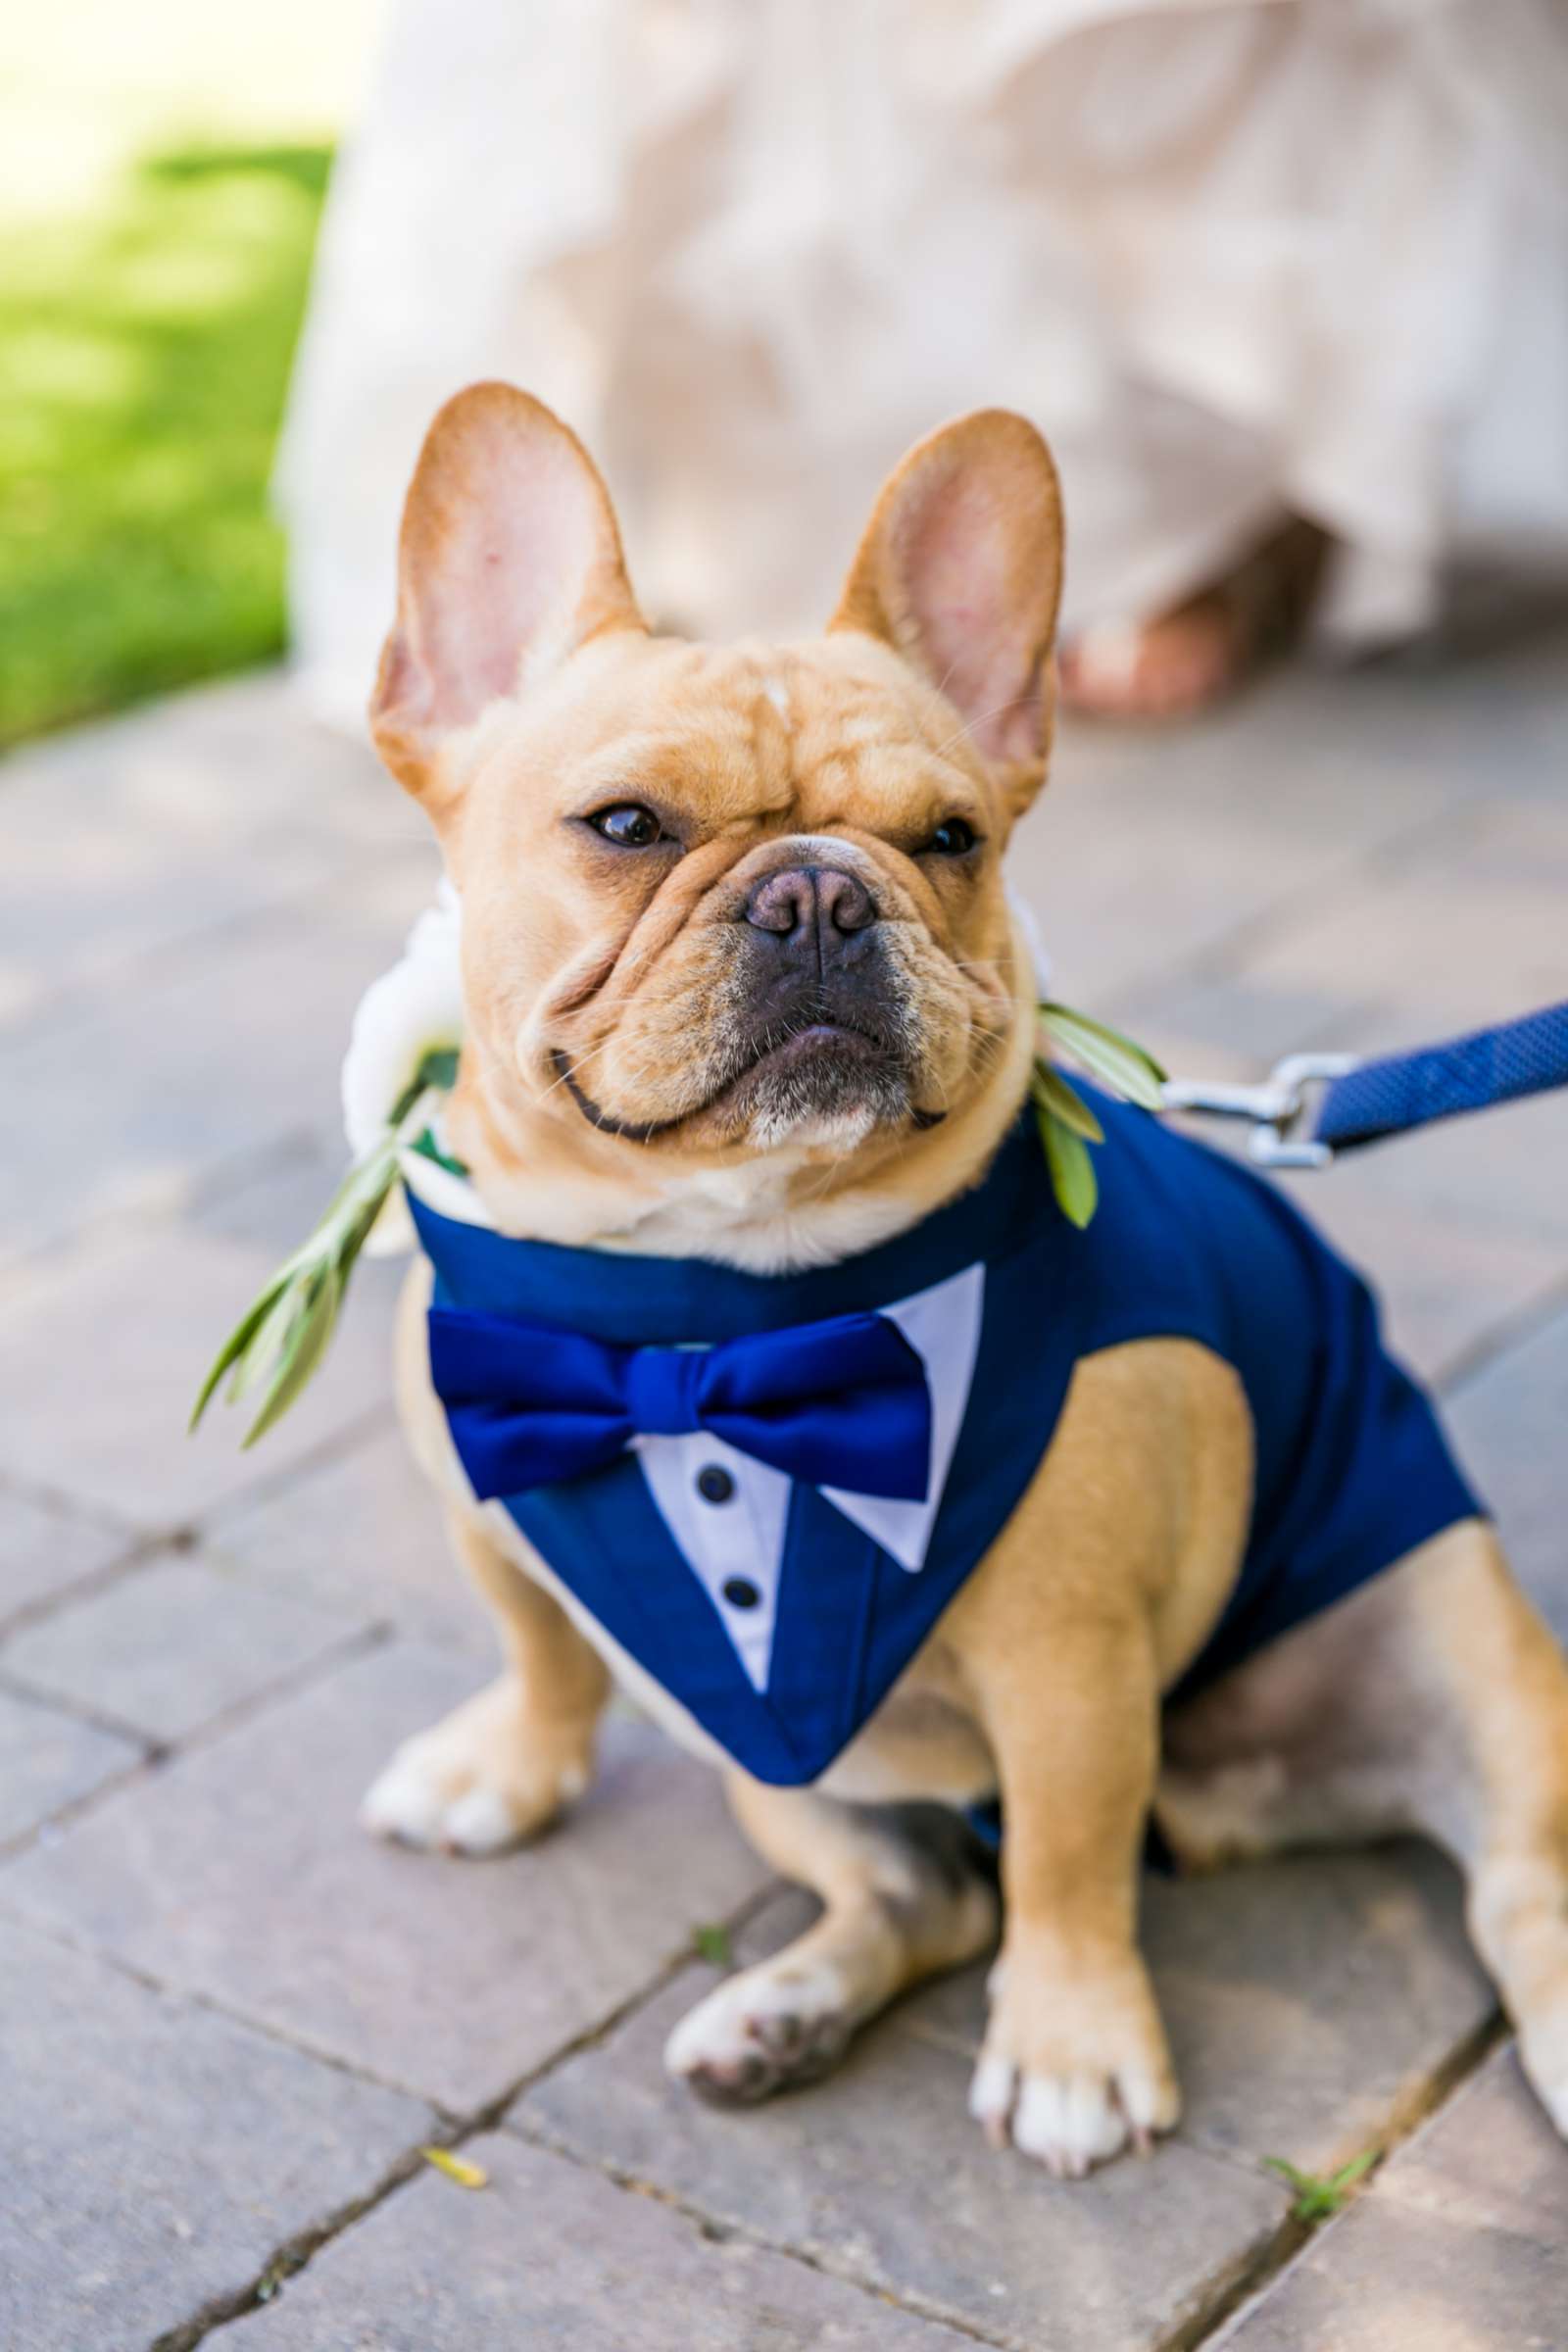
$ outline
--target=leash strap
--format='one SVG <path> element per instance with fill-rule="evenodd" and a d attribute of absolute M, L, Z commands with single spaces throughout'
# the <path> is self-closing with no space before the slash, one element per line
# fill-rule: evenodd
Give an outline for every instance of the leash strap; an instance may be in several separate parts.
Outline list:
<path fill-rule="evenodd" d="M 1329 1083 L 1312 1131 L 1314 1141 L 1338 1152 L 1437 1122 L 1568 1085 L 1568 1001 L 1513 1021 L 1478 1031 L 1435 1047 L 1366 1062 Z"/>
<path fill-rule="evenodd" d="M 1446 1118 L 1466 1114 L 1568 1085 L 1568 1001 L 1531 1014 L 1425 1049 L 1362 1063 L 1343 1054 L 1299 1054 L 1283 1060 L 1262 1085 L 1209 1084 L 1168 1080 L 1163 1089 L 1166 1109 L 1246 1120 L 1251 1124 L 1249 1156 L 1262 1165 L 1302 1168 L 1327 1165 L 1337 1153 Z"/>

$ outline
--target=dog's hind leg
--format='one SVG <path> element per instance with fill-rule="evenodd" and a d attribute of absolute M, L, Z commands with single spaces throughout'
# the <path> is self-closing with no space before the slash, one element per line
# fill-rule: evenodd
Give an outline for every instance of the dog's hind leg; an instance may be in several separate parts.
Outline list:
<path fill-rule="evenodd" d="M 715 2100 L 749 2102 L 829 2071 L 858 2028 L 907 1986 L 987 1951 L 996 1935 L 1000 1906 L 988 1859 L 960 1816 L 938 1804 L 856 1805 L 807 1789 L 771 1788 L 735 1774 L 728 1785 L 737 1819 L 765 1860 L 820 1896 L 824 1911 L 808 1931 L 780 1953 L 723 1982 L 675 2028 L 665 2050 L 667 2068 L 701 2093 Z"/>
<path fill-rule="evenodd" d="M 497 1852 L 544 1829 L 564 1805 L 585 1788 L 591 1776 L 596 1729 L 611 1685 L 607 1668 L 549 1592 L 497 1548 L 471 1516 L 453 1505 L 448 1513 L 454 1546 L 494 1611 L 508 1663 L 502 1675 L 430 1730 L 403 1742 L 363 1800 L 362 1821 L 371 1832 L 415 1845 L 473 1856 Z"/>
<path fill-rule="evenodd" d="M 1568 2135 L 1568 1666 L 1550 1633 L 1514 1581 L 1490 1525 L 1471 1520 L 1448 1530 L 1333 1609 L 1277 1642 L 1172 1717 L 1154 1812 L 1178 1858 L 1200 1865 L 1295 1846 L 1341 1842 L 1402 1831 L 1419 1831 L 1448 1849 L 1467 1874 L 1470 1930 L 1519 2032 L 1523 2064 L 1558 2129 Z"/>

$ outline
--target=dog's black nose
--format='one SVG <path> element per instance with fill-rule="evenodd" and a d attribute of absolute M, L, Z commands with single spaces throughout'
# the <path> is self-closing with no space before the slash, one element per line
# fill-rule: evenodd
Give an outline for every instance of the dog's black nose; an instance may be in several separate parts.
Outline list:
<path fill-rule="evenodd" d="M 755 885 L 746 903 L 745 919 L 751 926 L 797 943 L 811 935 L 823 950 L 832 950 L 836 935 L 846 936 L 865 930 L 877 920 L 877 908 L 867 889 L 852 871 L 836 866 L 807 865 L 771 873 Z"/>

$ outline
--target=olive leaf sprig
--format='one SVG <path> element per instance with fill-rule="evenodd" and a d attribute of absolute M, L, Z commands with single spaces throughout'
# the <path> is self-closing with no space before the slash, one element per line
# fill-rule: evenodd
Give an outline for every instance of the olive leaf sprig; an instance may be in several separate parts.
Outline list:
<path fill-rule="evenodd" d="M 1095 1213 L 1100 1193 L 1090 1147 L 1104 1141 L 1103 1131 L 1094 1112 L 1054 1062 L 1042 1054 L 1035 1058 L 1031 1095 L 1055 1198 L 1064 1215 L 1078 1228 L 1087 1227 Z M 1121 1033 L 1058 1003 L 1046 1001 L 1038 1006 L 1042 1036 L 1114 1093 L 1150 1112 L 1162 1109 L 1164 1070 L 1147 1051 Z"/>
<path fill-rule="evenodd" d="M 425 1130 L 436 1101 L 454 1083 L 458 1057 L 455 1048 L 427 1052 L 376 1141 L 357 1159 L 313 1233 L 271 1277 L 225 1343 L 206 1379 L 190 1420 L 193 1431 L 226 1375 L 228 1403 L 256 1396 L 260 1408 L 243 1444 L 253 1446 L 296 1400 L 325 1356 L 353 1267 L 398 1177 L 400 1152 Z M 1034 1064 L 1031 1093 L 1055 1198 L 1072 1224 L 1087 1227 L 1098 1203 L 1098 1184 L 1090 1150 L 1104 1134 L 1093 1111 L 1054 1062 L 1041 1054 Z M 1151 1054 L 1120 1033 L 1056 1002 L 1038 1007 L 1043 1036 L 1119 1096 L 1151 1111 L 1161 1108 L 1163 1071 Z"/>
<path fill-rule="evenodd" d="M 324 1357 L 354 1265 L 398 1177 L 400 1152 L 425 1129 L 437 1099 L 455 1082 L 457 1050 L 441 1049 L 425 1054 L 415 1076 L 394 1105 L 382 1135 L 357 1158 L 314 1232 L 272 1276 L 229 1337 L 207 1377 L 188 1425 L 194 1430 L 225 1374 L 230 1376 L 226 1403 L 257 1394 L 261 1408 L 243 1443 L 252 1446 L 297 1398 Z"/>

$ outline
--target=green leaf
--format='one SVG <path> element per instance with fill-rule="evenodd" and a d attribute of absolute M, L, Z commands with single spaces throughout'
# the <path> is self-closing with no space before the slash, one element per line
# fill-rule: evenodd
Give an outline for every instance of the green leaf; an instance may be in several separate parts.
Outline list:
<path fill-rule="evenodd" d="M 1057 1070 L 1044 1060 L 1036 1060 L 1032 1085 L 1032 1093 L 1038 1108 L 1052 1113 L 1076 1134 L 1091 1143 L 1103 1143 L 1103 1130 L 1091 1108 Z"/>
<path fill-rule="evenodd" d="M 1154 1112 L 1163 1108 L 1162 1087 L 1165 1074 L 1160 1064 L 1147 1051 L 1120 1032 L 1057 1003 L 1045 1003 L 1039 1008 L 1041 1025 L 1049 1037 L 1111 1089 L 1139 1106 Z"/>
<path fill-rule="evenodd" d="M 262 1324 L 272 1308 L 287 1280 L 286 1274 L 280 1271 L 267 1285 L 230 1335 L 209 1372 L 195 1404 L 188 1425 L 188 1434 L 194 1432 L 224 1374 L 245 1355 Z"/>
<path fill-rule="evenodd" d="M 1038 1112 L 1039 1127 L 1056 1200 L 1064 1215 L 1079 1229 L 1086 1228 L 1093 1218 L 1098 1201 L 1098 1183 L 1088 1144 L 1058 1117 L 1053 1109 L 1042 1107 Z"/>
<path fill-rule="evenodd" d="M 699 1925 L 692 1929 L 692 1945 L 697 1956 L 711 1965 L 719 1967 L 729 1967 L 732 1958 L 730 1931 L 723 1925 Z"/>
<path fill-rule="evenodd" d="M 298 1315 L 302 1287 L 308 1278 L 298 1270 L 285 1271 L 271 1304 L 251 1341 L 236 1363 L 227 1388 L 225 1403 L 235 1405 L 270 1380 Z"/>
<path fill-rule="evenodd" d="M 344 1288 L 337 1267 L 329 1267 L 314 1281 L 305 1285 L 296 1319 L 283 1338 L 276 1376 L 244 1442 L 246 1449 L 257 1443 L 297 1398 L 322 1359 L 331 1337 Z"/>
<path fill-rule="evenodd" d="M 451 1085 L 457 1071 L 457 1049 L 440 1049 L 427 1054 L 384 1134 L 351 1166 L 312 1234 L 271 1277 L 226 1342 L 204 1383 L 188 1426 L 194 1431 L 225 1373 L 230 1376 L 226 1401 L 234 1403 L 254 1392 L 263 1391 L 262 1410 L 243 1443 L 251 1446 L 298 1397 L 325 1353 L 354 1265 L 398 1176 L 400 1151 L 425 1123 L 432 1090 Z"/>
<path fill-rule="evenodd" d="M 1283 2158 L 1268 2155 L 1262 2159 L 1264 2167 L 1278 2174 L 1297 2193 L 1291 2217 L 1303 2224 L 1314 2224 L 1336 2215 L 1346 2202 L 1350 2189 L 1379 2161 L 1382 2151 L 1376 2146 L 1363 2151 L 1328 2177 L 1317 2177 L 1298 2169 Z"/>

